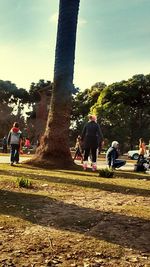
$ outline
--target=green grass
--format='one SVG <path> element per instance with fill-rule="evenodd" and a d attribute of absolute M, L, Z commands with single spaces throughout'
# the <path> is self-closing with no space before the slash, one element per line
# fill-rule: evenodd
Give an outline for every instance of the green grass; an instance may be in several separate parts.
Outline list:
<path fill-rule="evenodd" d="M 24 262 L 24 254 L 30 256 L 29 263 L 33 263 L 37 260 L 39 254 L 39 266 L 43 265 L 43 257 L 52 260 L 56 256 L 61 255 L 62 263 L 60 266 L 71 266 L 71 264 L 77 264 L 77 266 L 83 266 L 84 259 L 87 259 L 87 263 L 93 265 L 98 261 L 107 266 L 136 266 L 136 261 L 130 262 L 129 258 L 138 258 L 139 263 L 144 265 L 148 259 L 148 244 L 150 209 L 149 211 L 150 197 L 150 184 L 149 175 L 145 174 L 137 174 L 132 172 L 114 171 L 114 178 L 107 178 L 99 177 L 99 172 L 84 172 L 81 170 L 46 170 L 21 164 L 19 166 L 12 167 L 7 164 L 0 164 L 0 224 L 3 241 L 0 240 L 0 248 L 2 252 L 2 256 L 0 256 L 0 264 L 6 253 L 11 258 L 13 263 L 19 266 L 23 266 Z M 27 187 L 21 188 L 16 185 L 17 179 L 21 179 L 24 181 L 31 181 L 33 188 Z M 12 256 L 18 247 L 22 252 L 20 258 Z M 12 251 L 8 251 L 10 247 L 12 242 Z M 9 236 L 14 235 L 13 240 Z"/>

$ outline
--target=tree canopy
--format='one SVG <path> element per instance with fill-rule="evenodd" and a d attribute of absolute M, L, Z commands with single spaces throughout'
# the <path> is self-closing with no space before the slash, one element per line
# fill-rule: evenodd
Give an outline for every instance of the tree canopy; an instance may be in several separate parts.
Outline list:
<path fill-rule="evenodd" d="M 97 114 L 99 123 L 100 121 L 104 131 L 104 135 L 108 140 L 112 140 L 117 139 L 121 143 L 122 147 L 126 147 L 130 146 L 131 148 L 137 144 L 139 138 L 142 137 L 148 142 L 150 138 L 149 134 L 150 130 L 150 75 L 145 76 L 141 74 L 142 75 L 135 75 L 127 81 L 123 81 L 112 84 L 104 88 L 99 97 L 96 103 L 91 107 L 91 111 Z"/>

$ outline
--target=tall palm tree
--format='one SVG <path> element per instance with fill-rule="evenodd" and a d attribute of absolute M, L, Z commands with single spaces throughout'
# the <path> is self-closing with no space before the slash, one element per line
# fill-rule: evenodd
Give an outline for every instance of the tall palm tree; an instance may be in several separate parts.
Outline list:
<path fill-rule="evenodd" d="M 37 150 L 36 154 L 33 160 L 36 163 L 40 163 L 44 164 L 53 165 L 56 167 L 65 167 L 73 163 L 70 151 L 69 142 L 69 136 L 70 116 L 72 105 L 71 101 L 72 97 L 73 83 L 74 66 L 75 52 L 76 36 L 77 24 L 79 5 L 80 0 L 60 0 L 59 7 L 59 14 L 57 36 L 56 48 L 55 55 L 54 78 L 53 85 L 52 94 L 49 113 L 45 132 L 42 138 L 40 146 Z"/>

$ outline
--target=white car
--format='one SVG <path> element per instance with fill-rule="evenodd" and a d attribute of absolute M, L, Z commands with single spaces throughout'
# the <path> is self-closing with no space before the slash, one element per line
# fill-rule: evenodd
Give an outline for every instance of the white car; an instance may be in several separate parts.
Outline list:
<path fill-rule="evenodd" d="M 129 151 L 128 152 L 128 158 L 135 160 L 137 160 L 139 156 L 139 150 L 131 150 Z M 146 152 L 145 157 L 148 157 L 149 156 L 149 152 L 147 149 L 147 154 Z"/>

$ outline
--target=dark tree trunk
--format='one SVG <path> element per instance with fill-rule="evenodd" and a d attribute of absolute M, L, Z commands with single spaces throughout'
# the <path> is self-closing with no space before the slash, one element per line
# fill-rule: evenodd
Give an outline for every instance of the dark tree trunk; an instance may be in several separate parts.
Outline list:
<path fill-rule="evenodd" d="M 55 57 L 54 78 L 54 82 L 50 107 L 47 123 L 46 129 L 40 145 L 37 151 L 35 156 L 32 160 L 33 163 L 37 163 L 38 165 L 46 163 L 46 165 L 58 167 L 66 167 L 74 164 L 71 156 L 69 144 L 69 137 L 70 115 L 72 106 L 71 99 L 72 99 L 73 81 L 74 66 L 75 52 L 76 34 L 79 5 L 80 0 L 60 0 L 59 11 L 59 15 L 57 37 Z"/>

